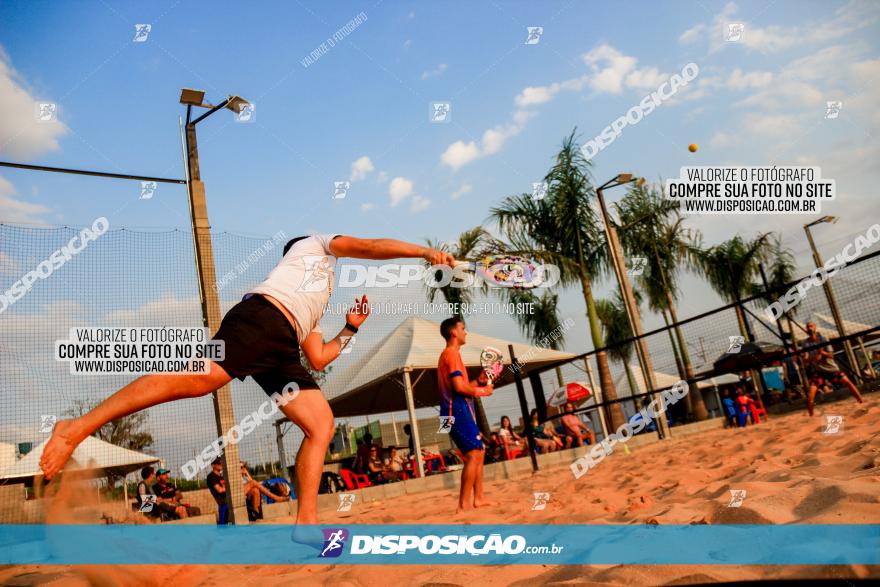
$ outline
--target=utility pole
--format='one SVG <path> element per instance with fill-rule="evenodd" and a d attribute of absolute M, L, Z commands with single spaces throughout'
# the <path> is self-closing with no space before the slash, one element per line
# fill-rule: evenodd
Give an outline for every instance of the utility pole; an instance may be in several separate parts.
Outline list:
<path fill-rule="evenodd" d="M 187 183 L 198 281 L 199 285 L 203 324 L 213 334 L 218 330 L 221 322 L 219 298 L 216 288 L 216 274 L 204 184 L 201 179 L 196 133 L 196 124 L 224 107 L 235 108 L 248 103 L 239 97 L 231 96 L 215 107 L 204 103 L 204 91 L 185 89 L 181 93 L 180 103 L 187 105 L 186 124 L 184 130 L 184 142 Z M 240 456 L 237 443 L 228 443 L 221 456 L 224 476 L 226 482 L 230 524 L 235 524 L 237 520 L 246 523 L 247 518 L 241 477 L 239 473 Z M 218 436 L 224 436 L 235 424 L 231 387 L 227 384 L 212 393 L 214 413 Z M 195 120 L 191 119 L 193 106 L 210 109 Z"/>
<path fill-rule="evenodd" d="M 639 310 L 634 298 L 632 287 L 626 272 L 621 247 L 616 230 L 609 218 L 604 199 L 603 189 L 616 186 L 634 181 L 632 174 L 621 174 L 597 189 L 597 196 L 599 203 L 615 273 L 621 288 L 622 295 L 633 334 L 638 339 L 634 342 L 646 386 L 652 391 L 658 390 L 652 365 L 643 335 Z M 665 409 L 663 413 L 657 420 L 658 432 L 661 438 L 669 438 L 670 434 Z M 656 394 L 652 394 L 652 399 L 656 399 Z"/>
<path fill-rule="evenodd" d="M 830 282 L 827 277 L 823 283 L 823 288 L 839 337 L 846 337 L 846 332 Z M 816 246 L 809 227 L 824 222 L 835 223 L 838 219 L 833 216 L 825 216 L 817 220 L 803 226 L 812 252 L 813 259 L 817 269 L 824 267 L 824 262 Z M 850 364 L 853 371 L 856 382 L 862 383 L 861 376 L 858 363 L 849 340 L 844 338 L 843 345 L 847 359 Z M 871 364 L 868 358 L 868 364 Z"/>

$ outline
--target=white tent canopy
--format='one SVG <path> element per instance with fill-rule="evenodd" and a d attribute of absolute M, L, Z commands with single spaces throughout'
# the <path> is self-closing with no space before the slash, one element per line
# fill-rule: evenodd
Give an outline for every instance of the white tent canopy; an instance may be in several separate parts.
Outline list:
<path fill-rule="evenodd" d="M 372 349 L 368 355 L 328 383 L 332 398 L 329 402 L 336 417 L 387 413 L 407 409 L 415 445 L 416 458 L 420 476 L 425 475 L 420 448 L 418 425 L 415 413 L 416 408 L 440 405 L 440 395 L 437 385 L 436 373 L 439 357 L 445 347 L 445 341 L 439 333 L 439 323 L 413 316 L 403 322 Z M 489 346 L 499 349 L 504 356 L 504 365 L 511 365 L 508 346 L 512 344 L 522 375 L 547 365 L 573 358 L 574 354 L 507 341 L 469 331 L 466 345 L 461 348 L 461 355 L 470 378 L 476 378 L 481 368 L 480 353 L 483 348 Z M 513 382 L 512 370 L 506 369 L 494 385 L 498 387 Z"/>
<path fill-rule="evenodd" d="M 66 468 L 84 471 L 93 471 L 96 476 L 105 476 L 109 474 L 123 476 L 146 465 L 160 461 L 157 457 L 117 446 L 94 437 L 89 436 L 75 449 Z M 16 483 L 23 483 L 37 476 L 43 476 L 38 464 L 48 439 L 36 447 L 12 466 L 0 471 L 0 481 Z"/>
<path fill-rule="evenodd" d="M 641 368 L 638 364 L 631 364 L 630 367 L 637 389 L 631 391 L 631 395 L 637 395 L 650 391 L 648 387 L 645 383 Z M 679 377 L 654 370 L 654 379 L 659 389 L 668 388 L 679 381 Z M 629 383 L 625 371 L 615 382 L 615 389 L 630 391 Z M 619 399 L 623 397 L 619 392 L 618 394 Z"/>
<path fill-rule="evenodd" d="M 439 333 L 439 323 L 413 316 L 403 322 L 372 349 L 368 355 L 328 382 L 334 415 L 338 417 L 386 413 L 408 409 L 405 395 L 400 390 L 405 387 L 402 376 L 406 372 L 411 373 L 414 404 L 416 408 L 440 405 L 435 373 L 440 355 L 445 347 L 445 341 Z M 508 345 L 512 344 L 523 375 L 542 366 L 572 358 L 574 354 L 517 343 L 472 332 L 468 334 L 467 344 L 461 348 L 461 356 L 471 378 L 477 377 L 480 369 L 480 350 L 489 345 L 503 352 L 505 365 L 510 365 Z M 496 384 L 496 388 L 514 381 L 508 368 Z"/>

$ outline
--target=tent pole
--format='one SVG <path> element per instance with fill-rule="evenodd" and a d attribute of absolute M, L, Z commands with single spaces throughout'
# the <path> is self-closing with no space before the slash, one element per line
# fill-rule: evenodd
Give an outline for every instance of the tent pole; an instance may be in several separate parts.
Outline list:
<path fill-rule="evenodd" d="M 399 446 L 399 439 L 398 432 L 395 421 L 393 412 L 390 413 L 392 426 L 394 437 L 394 442 L 395 446 Z"/>
<path fill-rule="evenodd" d="M 409 369 L 405 369 L 403 373 L 407 405 L 413 437 L 416 460 L 419 478 L 424 478 L 425 473 L 424 468 L 424 463 L 421 452 L 420 435 L 416 415 L 412 388 Z"/>
<path fill-rule="evenodd" d="M 523 422 L 524 430 L 527 438 L 532 468 L 533 472 L 538 471 L 539 467 L 537 462 L 536 451 L 537 453 L 536 441 L 533 434 L 524 387 L 519 370 L 514 370 L 514 379 L 516 386 Z M 508 348 L 510 356 L 511 364 L 517 364 L 513 345 L 508 343 Z"/>
<path fill-rule="evenodd" d="M 128 473 L 126 473 L 123 478 L 124 501 L 124 511 L 128 511 L 128 503 L 129 499 L 128 498 L 127 483 Z"/>

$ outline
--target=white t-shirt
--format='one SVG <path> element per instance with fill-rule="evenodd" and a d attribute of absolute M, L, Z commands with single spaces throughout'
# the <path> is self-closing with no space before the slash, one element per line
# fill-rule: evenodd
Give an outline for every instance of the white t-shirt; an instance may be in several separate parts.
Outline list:
<path fill-rule="evenodd" d="M 337 258 L 330 253 L 329 242 L 340 234 L 325 234 L 312 236 L 296 242 L 263 282 L 252 289 L 249 293 L 269 295 L 277 300 L 289 311 L 296 321 L 295 328 L 300 345 L 312 331 L 322 332 L 318 325 L 332 292 L 334 274 Z"/>

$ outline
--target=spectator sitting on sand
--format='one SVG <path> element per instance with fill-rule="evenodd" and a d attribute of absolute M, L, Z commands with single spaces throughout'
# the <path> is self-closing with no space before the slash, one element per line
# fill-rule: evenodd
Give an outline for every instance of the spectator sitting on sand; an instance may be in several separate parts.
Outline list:
<path fill-rule="evenodd" d="M 498 437 L 502 445 L 506 444 L 509 450 L 524 450 L 525 446 L 525 439 L 514 431 L 512 427 L 511 422 L 508 416 L 502 416 L 500 423 L 500 429 L 498 433 Z"/>
<path fill-rule="evenodd" d="M 585 425 L 585 424 L 579 417 L 574 414 L 574 405 L 568 401 L 564 407 L 565 414 L 561 419 L 562 424 L 565 436 L 565 449 L 572 446 L 579 447 L 583 446 L 584 440 L 588 439 L 591 446 L 596 443 L 595 433 Z"/>
<path fill-rule="evenodd" d="M 530 421 L 529 425 L 537 447 L 540 453 L 543 454 L 554 451 L 556 447 L 556 443 L 544 433 L 544 426 L 539 423 L 537 409 L 533 409 L 530 414 Z"/>

